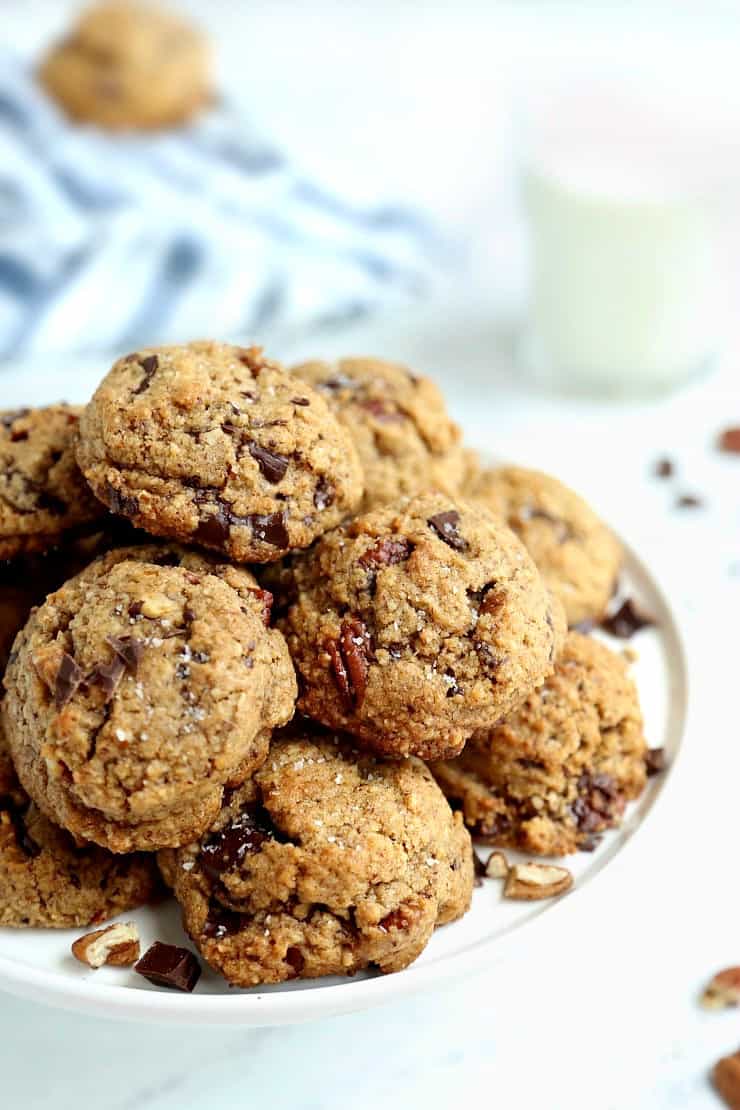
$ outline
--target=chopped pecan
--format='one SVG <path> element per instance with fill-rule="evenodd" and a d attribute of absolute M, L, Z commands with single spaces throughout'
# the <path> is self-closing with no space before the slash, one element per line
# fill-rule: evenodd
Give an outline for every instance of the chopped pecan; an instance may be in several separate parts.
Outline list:
<path fill-rule="evenodd" d="M 564 893 L 573 886 L 573 876 L 567 869 L 559 866 L 537 863 L 526 863 L 524 864 L 515 864 L 509 869 L 503 893 L 505 897 L 517 900 L 538 900 L 553 897 Z"/>
<path fill-rule="evenodd" d="M 342 621 L 338 642 L 329 641 L 327 648 L 330 658 L 332 671 L 335 681 L 346 707 L 349 712 L 357 710 L 364 699 L 370 662 L 373 654 L 369 631 L 364 622 L 356 617 Z"/>
<path fill-rule="evenodd" d="M 733 966 L 724 969 L 716 974 L 704 990 L 700 1000 L 703 1007 L 710 1009 L 720 1009 L 740 1005 L 740 967 Z"/>
<path fill-rule="evenodd" d="M 75 958 L 94 970 L 104 965 L 117 966 L 130 966 L 139 959 L 140 947 L 138 932 L 135 923 L 116 923 L 84 935 L 73 942 L 71 950 Z"/>

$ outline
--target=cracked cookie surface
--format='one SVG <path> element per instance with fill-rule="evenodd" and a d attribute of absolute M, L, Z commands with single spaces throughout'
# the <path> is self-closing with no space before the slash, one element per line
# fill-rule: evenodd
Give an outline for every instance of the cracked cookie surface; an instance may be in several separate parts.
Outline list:
<path fill-rule="evenodd" d="M 266 758 L 270 729 L 291 719 L 296 692 L 295 676 L 282 635 L 268 626 L 270 598 L 246 571 L 170 544 L 119 549 L 101 557 L 52 595 L 33 614 L 17 640 L 5 676 L 4 720 L 9 744 L 22 784 L 41 810 L 76 836 L 120 852 L 176 845 L 199 835 L 217 814 L 225 784 L 241 781 Z"/>
<path fill-rule="evenodd" d="M 12 559 L 25 553 L 43 552 L 64 541 L 65 537 L 76 530 L 92 525 L 107 514 L 88 488 L 75 460 L 75 444 L 81 408 L 60 403 L 41 408 L 24 408 L 0 411 L 0 560 Z"/>
<path fill-rule="evenodd" d="M 291 372 L 321 392 L 350 434 L 358 452 L 364 473 L 365 491 L 360 511 L 365 511 L 427 489 L 436 489 L 452 494 L 464 491 L 476 466 L 475 454 L 461 446 L 461 431 L 449 416 L 441 393 L 431 379 L 417 375 L 402 365 L 377 358 L 341 358 L 335 362 L 311 361 L 296 366 Z"/>
<path fill-rule="evenodd" d="M 70 34 L 53 46 L 39 68 L 39 80 L 49 95 L 74 119 L 114 130 L 162 128 L 184 123 L 209 101 L 211 93 L 211 66 L 210 53 L 206 39 L 183 20 L 167 12 L 138 2 L 99 3 L 84 12 Z"/>
<path fill-rule="evenodd" d="M 78 847 L 70 836 L 43 816 L 24 792 L 14 771 L 2 728 L 0 723 L 0 927 L 32 927 L 57 928 L 81 927 L 100 923 L 117 914 L 147 903 L 159 894 L 160 884 L 154 857 L 145 853 L 119 857 L 96 846 Z"/>
<path fill-rule="evenodd" d="M 274 739 L 266 764 L 228 798 L 210 833 L 198 843 L 159 855 L 163 874 L 182 906 L 184 925 L 206 960 L 233 984 L 243 986 L 333 974 L 349 974 L 371 965 L 387 973 L 404 968 L 422 952 L 435 927 L 458 918 L 469 908 L 473 882 L 472 844 L 459 814 L 453 814 L 427 768 L 417 759 L 384 762 L 356 751 L 349 739 L 297 727 Z"/>
<path fill-rule="evenodd" d="M 433 773 L 451 802 L 459 805 L 472 832 L 495 844 L 544 855 L 560 855 L 592 847 L 599 832 L 619 824 L 626 802 L 640 795 L 646 780 L 646 747 L 638 696 L 624 660 L 598 641 L 570 631 L 552 677 L 499 727 L 473 735 L 458 759 L 432 764 Z"/>
<path fill-rule="evenodd" d="M 308 547 L 315 538 L 341 521 L 359 502 L 363 490 L 360 463 L 346 431 L 338 423 L 322 397 L 262 355 L 258 348 L 245 349 L 211 342 L 196 342 L 185 346 L 153 348 L 120 359 L 99 386 L 82 419 L 78 461 L 95 494 L 110 508 L 151 533 L 221 551 L 237 562 L 271 562 L 293 549 Z"/>
<path fill-rule="evenodd" d="M 614 592 L 622 560 L 622 548 L 616 537 L 580 496 L 556 479 L 538 471 L 512 466 L 484 470 L 473 483 L 470 496 L 482 502 L 492 512 L 504 518 L 524 543 L 549 587 L 561 600 L 570 626 L 602 617 Z"/>
<path fill-rule="evenodd" d="M 493 725 L 520 702 L 550 673 L 564 634 L 564 619 L 560 603 L 549 595 L 529 555 L 514 534 L 480 507 L 439 494 L 423 494 L 360 516 L 322 538 L 307 556 L 296 556 L 280 574 L 282 616 L 278 619 L 301 679 L 300 710 L 326 726 L 350 732 L 367 745 L 387 754 L 441 758 L 456 754 L 475 729 Z"/>

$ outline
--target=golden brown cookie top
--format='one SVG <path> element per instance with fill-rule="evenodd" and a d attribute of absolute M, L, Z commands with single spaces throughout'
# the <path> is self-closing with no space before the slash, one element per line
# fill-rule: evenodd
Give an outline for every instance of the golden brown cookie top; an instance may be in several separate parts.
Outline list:
<path fill-rule="evenodd" d="M 212 548 L 239 562 L 270 562 L 291 550 L 309 546 L 317 536 L 335 525 L 359 503 L 362 490 L 361 468 L 352 444 L 320 395 L 263 356 L 260 348 L 244 348 L 204 341 L 181 346 L 146 349 L 118 360 L 98 388 L 82 419 L 78 462 L 95 492 L 109 507 L 151 533 Z"/>
<path fill-rule="evenodd" d="M 549 587 L 562 601 L 570 627 L 588 620 L 599 619 L 604 613 L 614 590 L 622 559 L 621 545 L 611 531 L 581 497 L 555 478 L 538 471 L 507 465 L 482 472 L 472 486 L 471 497 L 478 499 L 491 511 L 505 519 L 526 546 Z"/>
<path fill-rule="evenodd" d="M 267 761 L 252 779 L 230 795 L 210 832 L 199 843 L 159 855 L 163 871 L 183 907 L 185 926 L 207 960 L 232 982 L 241 985 L 329 974 L 348 974 L 374 962 L 387 972 L 407 965 L 422 951 L 435 925 L 459 917 L 469 906 L 473 881 L 471 844 L 459 816 L 452 813 L 426 767 L 415 759 L 384 762 L 356 750 L 351 739 L 296 725 L 273 741 Z"/>
<path fill-rule="evenodd" d="M 560 604 L 550 597 L 529 555 L 512 532 L 480 507 L 437 493 L 402 500 L 359 517 L 324 537 L 306 557 L 296 557 L 287 572 L 287 612 L 279 620 L 303 683 L 298 707 L 329 727 L 342 728 L 378 750 L 399 755 L 415 754 L 430 758 L 456 753 L 474 730 L 491 725 L 512 709 L 550 673 L 565 630 Z"/>
<path fill-rule="evenodd" d="M 461 448 L 461 429 L 450 419 L 440 390 L 429 378 L 419 375 L 402 365 L 375 358 L 345 357 L 334 362 L 310 361 L 295 367 L 292 372 L 322 393 L 350 434 L 357 449 L 364 472 L 365 492 L 361 508 L 365 512 L 403 496 L 434 488 L 451 493 L 460 492 L 470 475 L 474 460 L 473 453 Z"/>
<path fill-rule="evenodd" d="M 104 509 L 91 493 L 76 464 L 74 451 L 81 408 L 61 403 L 39 408 L 0 410 L 0 560 L 11 559 L 28 552 L 42 552 L 64 541 L 69 534 L 107 516 Z"/>

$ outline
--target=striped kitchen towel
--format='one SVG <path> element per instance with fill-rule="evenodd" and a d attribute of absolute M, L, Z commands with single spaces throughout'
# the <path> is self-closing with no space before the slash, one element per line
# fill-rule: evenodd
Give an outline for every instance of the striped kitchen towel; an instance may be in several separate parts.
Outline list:
<path fill-rule="evenodd" d="M 424 218 L 398 205 L 358 209 L 299 173 L 281 152 L 253 133 L 247 124 L 223 106 L 189 128 L 156 135 L 115 135 L 69 123 L 38 87 L 25 62 L 0 51 L 0 359 L 130 348 L 142 344 L 202 337 L 273 336 L 317 327 L 363 314 L 381 305 L 419 295 L 426 283 L 438 245 Z"/>

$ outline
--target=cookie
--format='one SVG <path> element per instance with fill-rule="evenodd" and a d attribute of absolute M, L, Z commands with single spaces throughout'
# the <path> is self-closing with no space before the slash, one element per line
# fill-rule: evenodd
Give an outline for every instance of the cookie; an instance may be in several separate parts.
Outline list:
<path fill-rule="evenodd" d="M 425 490 L 438 489 L 452 495 L 463 488 L 475 463 L 474 454 L 461 446 L 461 431 L 449 417 L 441 392 L 430 379 L 415 374 L 402 365 L 373 358 L 344 358 L 334 362 L 310 361 L 295 367 L 292 372 L 324 395 L 340 421 L 349 432 L 358 451 L 364 474 L 365 491 L 360 511 L 365 511 Z"/>
<path fill-rule="evenodd" d="M 626 802 L 638 796 L 646 783 L 646 747 L 638 695 L 623 659 L 595 640 L 572 631 L 557 662 L 554 675 L 499 727 L 474 734 L 457 760 L 433 763 L 432 770 L 449 800 L 461 808 L 469 828 L 492 843 L 538 854 L 557 856 L 592 847 L 599 832 L 619 824 Z"/>
<path fill-rule="evenodd" d="M 81 408 L 61 403 L 41 408 L 27 408 L 0 411 L 0 560 L 12 559 L 26 553 L 45 551 L 63 542 L 72 534 L 87 527 L 94 527 L 101 518 L 108 515 L 100 504 L 91 494 L 76 464 L 74 450 Z"/>
<path fill-rule="evenodd" d="M 211 57 L 206 39 L 183 20 L 158 8 L 131 2 L 98 3 L 83 14 L 71 34 L 52 47 L 39 68 L 38 78 L 45 90 L 71 118 L 111 130 L 158 129 L 188 122 L 211 98 Z"/>
<path fill-rule="evenodd" d="M 120 852 L 182 844 L 205 831 L 218 812 L 225 784 L 241 781 L 266 758 L 270 730 L 291 718 L 296 694 L 295 675 L 281 634 L 267 627 L 270 598 L 245 571 L 169 545 L 115 550 L 99 559 L 45 600 L 18 636 L 5 676 L 4 720 L 9 744 L 23 786 L 45 815 L 78 837 Z"/>
<path fill-rule="evenodd" d="M 358 504 L 363 490 L 360 464 L 348 436 L 319 395 L 263 356 L 258 348 L 245 349 L 211 342 L 196 342 L 186 346 L 153 348 L 119 359 L 97 390 L 82 419 L 78 461 L 96 495 L 109 507 L 152 534 L 187 541 L 222 552 L 238 562 L 270 562 L 292 549 L 308 547 L 316 537 L 335 525 Z"/>
<path fill-rule="evenodd" d="M 116 856 L 98 847 L 78 847 L 70 836 L 47 820 L 30 801 L 16 777 L 0 724 L 0 926 L 58 928 L 81 927 L 99 923 L 117 914 L 147 903 L 160 894 L 160 884 L 154 855 Z"/>
<path fill-rule="evenodd" d="M 615 589 L 623 554 L 618 540 L 581 497 L 553 477 L 537 471 L 511 466 L 484 471 L 472 485 L 471 496 L 479 500 L 492 512 L 504 518 L 526 546 L 548 586 L 561 600 L 570 626 L 598 619 L 603 615 Z"/>
<path fill-rule="evenodd" d="M 529 555 L 514 534 L 483 509 L 436 492 L 401 501 L 358 517 L 322 538 L 309 554 L 296 557 L 283 574 L 279 626 L 284 632 L 302 684 L 298 707 L 321 724 L 352 733 L 363 743 L 385 754 L 443 758 L 456 754 L 475 729 L 493 726 L 550 674 L 565 630 L 560 604 L 549 596 Z"/>
<path fill-rule="evenodd" d="M 185 927 L 206 960 L 234 985 L 245 986 L 333 974 L 351 974 L 370 965 L 389 973 L 406 967 L 423 951 L 435 927 L 464 915 L 472 899 L 473 865 L 470 839 L 459 814 L 453 814 L 425 765 L 415 759 L 383 762 L 355 750 L 348 739 L 298 728 L 274 740 L 267 761 L 253 777 L 229 796 L 211 832 L 198 843 L 159 855 L 164 875 L 181 903 Z"/>

